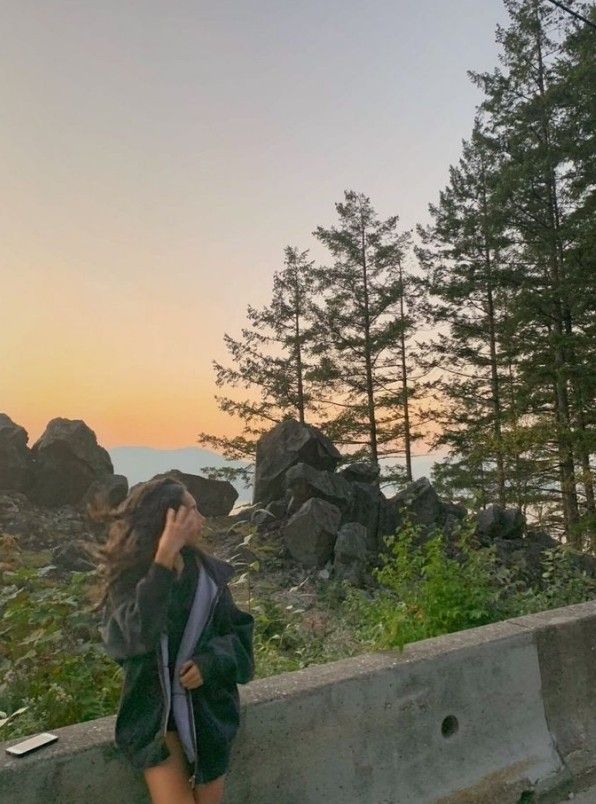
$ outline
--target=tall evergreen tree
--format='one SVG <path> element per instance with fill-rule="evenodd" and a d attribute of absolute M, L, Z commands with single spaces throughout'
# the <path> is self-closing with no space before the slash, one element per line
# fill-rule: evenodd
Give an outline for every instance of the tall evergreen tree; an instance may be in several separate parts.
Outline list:
<path fill-rule="evenodd" d="M 562 157 L 562 176 L 568 192 L 569 208 L 567 223 L 567 268 L 572 286 L 581 290 L 574 299 L 575 323 L 572 344 L 573 373 L 571 379 L 573 391 L 576 432 L 575 449 L 580 461 L 580 473 L 585 502 L 585 530 L 590 533 L 592 550 L 596 553 L 596 511 L 593 472 L 589 457 L 596 452 L 596 317 L 594 313 L 594 300 L 596 296 L 596 30 L 580 22 L 574 25 L 563 43 L 563 56 L 557 66 L 557 80 L 554 92 L 557 104 L 560 110 L 559 139 Z M 596 4 L 583 3 L 578 10 L 596 23 Z"/>
<path fill-rule="evenodd" d="M 505 0 L 511 20 L 509 27 L 498 29 L 497 38 L 502 46 L 501 61 L 505 69 L 488 74 L 470 74 L 486 95 L 480 108 L 486 113 L 492 135 L 501 145 L 504 156 L 500 173 L 500 197 L 510 234 L 517 239 L 518 261 L 522 268 L 517 306 L 517 327 L 524 349 L 518 365 L 526 380 L 526 398 L 531 412 L 538 417 L 551 417 L 557 451 L 555 460 L 560 482 L 564 533 L 577 546 L 581 546 L 575 458 L 576 443 L 573 380 L 575 362 L 574 343 L 578 312 L 577 293 L 571 268 L 569 228 L 570 198 L 564 175 L 564 161 L 560 138 L 560 108 L 557 102 L 557 79 L 567 19 L 562 20 L 556 9 L 536 0 Z"/>
<path fill-rule="evenodd" d="M 228 368 L 213 360 L 217 372 L 216 385 L 240 385 L 258 390 L 259 398 L 240 401 L 216 395 L 220 409 L 245 421 L 243 434 L 230 438 L 200 432 L 198 442 L 211 445 L 230 460 L 253 460 L 257 441 L 260 435 L 285 418 L 296 418 L 303 423 L 314 404 L 309 374 L 312 369 L 306 354 L 309 342 L 315 337 L 312 325 L 307 322 L 307 310 L 310 306 L 312 261 L 308 260 L 308 250 L 300 252 L 296 247 L 287 246 L 284 251 L 284 270 L 274 273 L 272 301 L 260 310 L 248 304 L 247 315 L 252 328 L 242 327 L 242 339 L 235 340 L 225 332 L 224 339 L 234 361 L 233 366 Z M 202 467 L 210 476 L 230 479 L 241 478 L 249 484 L 254 466 L 246 467 Z"/>
<path fill-rule="evenodd" d="M 509 371 L 516 353 L 511 334 L 504 325 L 506 306 L 511 304 L 511 297 L 504 292 L 514 270 L 508 263 L 508 243 L 499 206 L 494 201 L 499 159 L 498 152 L 484 136 L 477 120 L 469 142 L 464 142 L 459 165 L 450 167 L 450 183 L 440 194 L 438 205 L 429 205 L 432 222 L 427 228 L 417 227 L 423 245 L 416 250 L 425 275 L 425 285 L 428 295 L 426 315 L 439 333 L 430 344 L 427 362 L 436 368 L 435 377 L 428 387 L 437 393 L 436 416 L 442 428 L 434 447 L 448 446 L 453 457 L 437 469 L 437 479 L 444 487 L 449 481 L 455 490 L 473 489 L 472 497 L 481 506 L 496 499 L 504 505 L 514 494 L 507 489 L 508 460 L 518 461 L 518 447 L 511 438 L 505 441 L 504 431 L 511 419 L 506 386 L 511 380 Z M 507 454 L 512 446 L 514 455 Z"/>
<path fill-rule="evenodd" d="M 407 344 L 414 325 L 411 305 L 413 298 L 409 291 L 411 281 L 405 270 L 405 261 L 411 234 L 397 232 L 398 215 L 394 215 L 384 221 L 379 220 L 367 195 L 346 189 L 343 202 L 335 204 L 339 219 L 338 225 L 327 228 L 319 226 L 312 234 L 329 249 L 334 259 L 333 265 L 315 267 L 313 274 L 316 290 L 322 301 L 313 305 L 312 314 L 318 339 L 312 353 L 320 357 L 316 381 L 330 388 L 325 401 L 333 411 L 321 426 L 335 443 L 356 445 L 352 458 L 365 456 L 375 462 L 384 457 L 406 454 L 407 473 L 411 474 L 411 445 L 421 436 L 416 427 L 416 400 L 418 391 L 408 374 Z M 395 475 L 385 474 L 383 479 L 391 480 L 402 474 L 396 471 Z"/>

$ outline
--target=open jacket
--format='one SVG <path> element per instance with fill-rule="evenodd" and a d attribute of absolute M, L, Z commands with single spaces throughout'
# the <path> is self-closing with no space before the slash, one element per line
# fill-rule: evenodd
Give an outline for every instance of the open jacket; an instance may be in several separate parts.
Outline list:
<path fill-rule="evenodd" d="M 115 726 L 115 744 L 135 767 L 143 769 L 160 763 L 170 755 L 165 739 L 171 692 L 163 644 L 167 636 L 167 613 L 176 572 L 153 560 L 146 574 L 133 589 L 110 593 L 104 611 L 100 632 L 106 651 L 125 671 Z M 188 709 L 195 745 L 195 758 L 191 786 L 212 780 L 227 771 L 231 744 L 241 720 L 237 684 L 251 681 L 255 670 L 253 648 L 254 617 L 237 607 L 227 584 L 235 571 L 233 565 L 194 547 L 217 588 L 204 627 L 189 658 L 197 664 L 204 683 L 188 691 Z"/>

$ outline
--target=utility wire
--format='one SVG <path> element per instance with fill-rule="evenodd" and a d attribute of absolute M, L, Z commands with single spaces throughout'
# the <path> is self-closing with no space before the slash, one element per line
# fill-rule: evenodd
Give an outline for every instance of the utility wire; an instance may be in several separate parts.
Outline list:
<path fill-rule="evenodd" d="M 590 26 L 596 31 L 596 24 L 591 21 L 585 17 L 581 15 L 557 0 L 548 0 L 553 4 L 574 17 Z"/>

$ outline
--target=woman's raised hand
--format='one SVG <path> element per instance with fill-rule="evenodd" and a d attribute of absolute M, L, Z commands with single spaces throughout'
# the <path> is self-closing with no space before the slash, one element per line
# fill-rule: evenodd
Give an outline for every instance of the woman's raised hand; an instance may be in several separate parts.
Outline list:
<path fill-rule="evenodd" d="M 196 529 L 196 523 L 191 509 L 185 505 L 181 505 L 176 512 L 173 508 L 167 508 L 165 525 L 159 541 L 154 560 L 173 570 L 175 560 L 181 548 L 186 544 L 188 539 Z"/>

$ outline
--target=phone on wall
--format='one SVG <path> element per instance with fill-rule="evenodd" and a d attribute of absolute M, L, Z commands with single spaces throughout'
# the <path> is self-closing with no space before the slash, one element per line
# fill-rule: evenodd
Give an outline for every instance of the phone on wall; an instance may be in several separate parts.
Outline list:
<path fill-rule="evenodd" d="M 27 739 L 21 742 L 6 748 L 7 752 L 16 756 L 23 756 L 35 750 L 58 740 L 58 736 L 50 733 L 41 733 L 33 737 Z"/>

